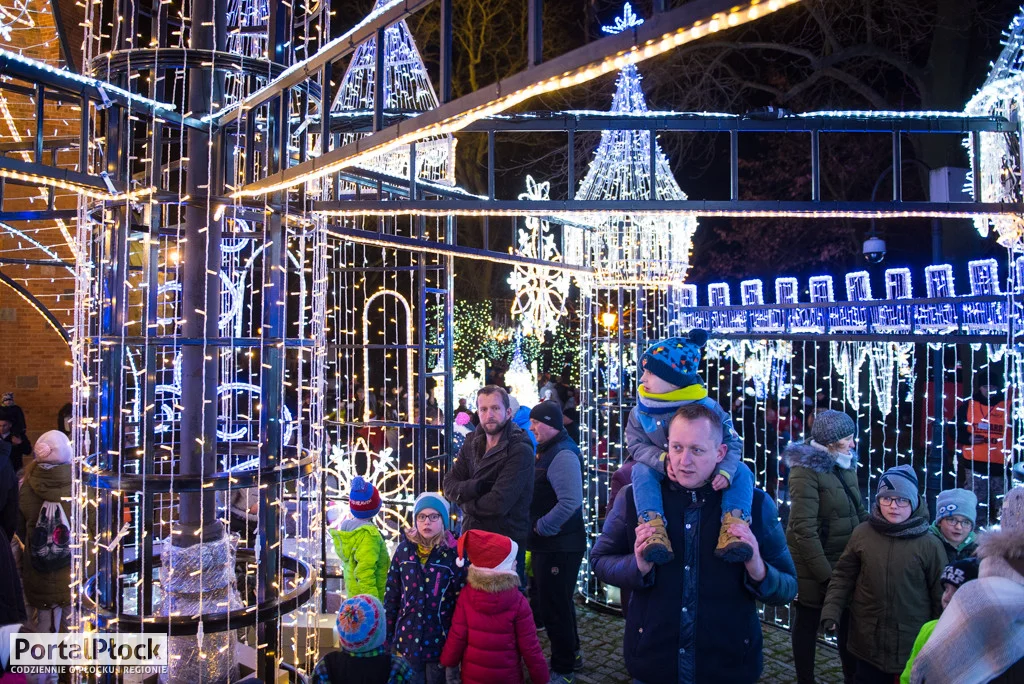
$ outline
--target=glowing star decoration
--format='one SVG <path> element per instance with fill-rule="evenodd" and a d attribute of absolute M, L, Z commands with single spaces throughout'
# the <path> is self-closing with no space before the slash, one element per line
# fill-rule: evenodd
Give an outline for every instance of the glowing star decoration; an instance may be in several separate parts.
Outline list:
<path fill-rule="evenodd" d="M 637 214 L 590 214 L 581 222 L 595 228 L 589 232 L 577 227 L 566 227 L 566 251 L 571 255 L 586 254 L 595 274 L 582 280 L 581 288 L 644 285 L 662 287 L 682 283 L 689 267 L 693 236 L 698 225 L 694 216 Z M 575 200 L 614 200 L 626 202 L 641 200 L 685 200 L 687 196 L 675 180 L 669 162 L 649 130 L 604 130 L 586 175 L 575 195 Z M 637 68 L 631 63 L 620 70 L 611 107 L 613 113 L 644 114 L 648 109 Z M 614 25 L 601 27 L 603 32 L 614 34 L 642 24 L 628 4 Z M 652 144 L 655 178 L 651 177 Z"/>
<path fill-rule="evenodd" d="M 554 332 L 562 316 L 566 313 L 565 302 L 569 290 L 570 276 L 567 272 L 535 265 L 523 266 L 517 265 L 507 279 L 511 289 L 516 293 L 512 305 L 511 313 L 519 320 L 522 332 L 543 339 L 545 332 Z M 557 263 L 562 261 L 562 256 L 558 249 L 548 221 L 537 217 L 530 217 L 525 220 L 526 229 L 518 231 L 518 254 L 525 257 Z M 527 176 L 527 191 L 519 195 L 519 200 L 549 200 L 550 182 L 537 183 L 532 176 Z"/>
<path fill-rule="evenodd" d="M 976 132 L 979 150 L 973 149 L 972 136 L 963 141 L 972 164 L 972 191 L 976 188 L 980 195 L 973 198 L 976 202 L 1017 203 L 1024 199 L 1021 185 L 1020 142 L 1017 136 L 1003 132 Z M 1017 14 L 1005 34 L 1004 49 L 992 67 L 986 80 L 965 107 L 965 114 L 977 116 L 1000 116 L 1015 122 L 1024 103 L 1024 73 L 1020 70 L 1024 62 L 1024 14 Z M 1024 217 L 1017 215 L 974 218 L 975 226 L 982 236 L 987 236 L 990 229 L 995 229 L 1000 244 L 1014 251 L 1024 251 Z"/>
<path fill-rule="evenodd" d="M 404 529 L 412 526 L 411 514 L 414 501 L 413 478 L 414 474 L 411 467 L 402 467 L 390 447 L 374 454 L 363 438 L 359 436 L 351 447 L 337 444 L 331 446 L 326 472 L 327 482 L 325 493 L 329 509 L 340 515 L 334 522 L 338 522 L 346 516 L 348 497 L 353 479 L 358 476 L 378 489 L 382 505 L 376 521 L 388 543 L 389 551 L 393 552 Z"/>

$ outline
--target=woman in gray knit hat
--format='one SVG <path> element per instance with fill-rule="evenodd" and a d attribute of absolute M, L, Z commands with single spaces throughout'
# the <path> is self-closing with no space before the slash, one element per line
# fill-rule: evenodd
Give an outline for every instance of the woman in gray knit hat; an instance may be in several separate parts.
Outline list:
<path fill-rule="evenodd" d="M 798 684 L 813 684 L 817 634 L 825 592 L 833 569 L 855 528 L 868 517 L 858 485 L 854 441 L 856 426 L 849 414 L 828 409 L 815 416 L 809 439 L 805 442 L 790 444 L 782 455 L 789 469 L 790 514 L 787 529 L 787 542 L 797 570 L 798 594 L 792 605 L 793 620 L 791 633 L 795 668 Z M 848 614 L 844 613 L 840 622 L 838 645 L 845 676 L 848 682 L 853 674 L 854 663 L 846 650 Z"/>

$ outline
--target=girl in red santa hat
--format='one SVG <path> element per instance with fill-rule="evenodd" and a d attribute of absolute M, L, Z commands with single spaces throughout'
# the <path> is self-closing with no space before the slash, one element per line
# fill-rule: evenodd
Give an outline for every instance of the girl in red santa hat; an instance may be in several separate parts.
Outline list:
<path fill-rule="evenodd" d="M 505 536 L 480 530 L 468 530 L 458 540 L 458 565 L 464 565 L 467 554 L 469 559 L 468 584 L 459 595 L 451 628 L 441 656 L 441 664 L 448 668 L 461 664 L 462 684 L 493 684 L 497 682 L 519 684 L 523 682 L 521 662 L 525 662 L 532 682 L 549 682 L 549 672 L 537 636 L 532 613 L 526 598 L 519 590 L 519 579 L 516 573 L 517 544 Z"/>

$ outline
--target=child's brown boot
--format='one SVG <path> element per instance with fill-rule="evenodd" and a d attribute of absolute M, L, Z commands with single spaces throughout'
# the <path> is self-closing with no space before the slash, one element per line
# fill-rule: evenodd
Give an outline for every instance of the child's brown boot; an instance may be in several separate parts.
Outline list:
<path fill-rule="evenodd" d="M 641 517 L 638 524 L 650 523 L 654 529 L 654 533 L 647 541 L 643 549 L 643 558 L 649 562 L 656 564 L 665 564 L 671 561 L 674 556 L 665 526 L 664 519 L 658 515 L 652 515 L 649 521 Z"/>
<path fill-rule="evenodd" d="M 749 522 L 731 512 L 727 512 L 722 521 L 718 543 L 715 552 L 716 556 L 730 562 L 744 562 L 750 559 L 754 553 L 752 547 L 740 538 L 730 532 L 730 526 L 736 524 L 749 525 Z"/>

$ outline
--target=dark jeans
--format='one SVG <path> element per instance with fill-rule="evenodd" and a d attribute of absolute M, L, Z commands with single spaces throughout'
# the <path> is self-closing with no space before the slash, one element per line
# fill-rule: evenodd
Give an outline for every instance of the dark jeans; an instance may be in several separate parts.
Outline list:
<path fill-rule="evenodd" d="M 791 634 L 794 663 L 798 684 L 811 684 L 815 682 L 814 673 L 817 639 L 822 607 L 804 606 L 795 600 L 791 605 L 792 617 Z M 846 684 L 852 684 L 857 660 L 847 652 L 846 646 L 849 628 L 849 612 L 845 610 L 840 619 L 837 637 L 839 654 Z"/>
<path fill-rule="evenodd" d="M 899 675 L 892 673 L 886 673 L 882 671 L 866 661 L 855 658 L 856 664 L 856 671 L 854 679 L 854 684 L 895 684 Z"/>
<path fill-rule="evenodd" d="M 542 621 L 546 627 L 551 646 L 551 671 L 561 674 L 574 673 L 575 653 L 578 647 L 577 621 L 573 599 L 583 552 L 542 552 L 534 551 L 531 556 L 539 606 L 542 612 Z"/>
<path fill-rule="evenodd" d="M 445 684 L 446 680 L 446 669 L 437 662 L 425 663 L 422 670 L 417 670 L 415 676 L 415 682 L 418 684 Z"/>
<path fill-rule="evenodd" d="M 517 553 L 516 566 L 516 572 L 519 576 L 520 590 L 525 593 L 527 591 L 526 568 L 525 560 L 526 548 L 525 542 L 516 542 L 519 544 Z"/>

